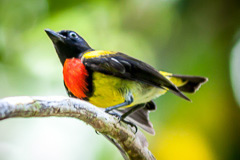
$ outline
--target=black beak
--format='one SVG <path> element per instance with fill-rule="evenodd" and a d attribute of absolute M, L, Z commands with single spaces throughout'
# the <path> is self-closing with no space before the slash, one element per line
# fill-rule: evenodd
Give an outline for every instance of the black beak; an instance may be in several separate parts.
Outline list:
<path fill-rule="evenodd" d="M 58 42 L 64 42 L 64 39 L 65 37 L 54 31 L 50 29 L 45 29 L 45 31 L 54 44 Z"/>

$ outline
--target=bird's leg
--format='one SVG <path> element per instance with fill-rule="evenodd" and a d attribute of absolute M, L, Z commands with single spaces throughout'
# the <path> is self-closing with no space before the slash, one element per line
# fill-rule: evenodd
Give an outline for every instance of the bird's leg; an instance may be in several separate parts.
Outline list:
<path fill-rule="evenodd" d="M 133 102 L 133 98 L 132 94 L 129 94 L 128 98 L 126 98 L 124 102 L 117 105 L 106 108 L 105 111 L 106 112 L 108 113 L 114 109 L 117 109 L 121 107 L 129 105 Z"/>
<path fill-rule="evenodd" d="M 125 118 L 131 114 L 132 113 L 146 106 L 142 104 L 140 104 L 132 108 L 121 116 L 120 119 L 120 121 L 126 122 L 125 123 L 130 125 L 130 126 L 135 128 L 136 131 L 134 132 L 137 133 L 138 129 L 136 125 L 130 122 L 125 120 Z"/>
<path fill-rule="evenodd" d="M 110 113 L 109 112 L 115 109 L 117 109 L 124 106 L 130 105 L 133 101 L 133 97 L 131 93 L 127 94 L 129 95 L 128 98 L 126 98 L 124 102 L 120 104 L 106 108 L 105 111 L 106 112 L 110 114 L 119 118 L 119 121 L 121 121 L 131 126 L 132 128 L 133 126 L 136 130 L 135 134 L 137 131 L 137 126 L 131 122 L 124 120 L 124 118 L 127 118 L 125 117 L 133 112 L 133 110 L 131 113 L 127 114 L 125 112 L 126 116 L 122 117 L 123 115 L 122 116 L 114 112 Z"/>
<path fill-rule="evenodd" d="M 120 121 L 121 121 L 131 126 L 132 127 L 134 127 L 136 131 L 134 132 L 136 133 L 138 129 L 136 125 L 131 122 L 125 120 L 125 118 L 134 112 L 146 106 L 144 104 L 141 104 L 137 105 L 133 107 L 128 111 L 125 113 L 121 115 L 115 112 L 108 113 L 110 114 L 117 117 L 119 120 Z M 99 134 L 99 132 L 95 130 L 96 133 Z"/>

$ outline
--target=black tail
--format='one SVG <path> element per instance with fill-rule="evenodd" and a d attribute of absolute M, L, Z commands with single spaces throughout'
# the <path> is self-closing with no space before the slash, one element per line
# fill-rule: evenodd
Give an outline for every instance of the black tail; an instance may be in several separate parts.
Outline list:
<path fill-rule="evenodd" d="M 201 85 L 208 81 L 208 78 L 204 77 L 197 76 L 193 76 L 179 75 L 173 75 L 170 77 L 176 77 L 174 78 L 180 79 L 184 82 L 183 85 L 177 86 L 179 90 L 183 92 L 194 93 L 199 89 Z"/>
<path fill-rule="evenodd" d="M 121 112 L 123 114 L 127 112 L 133 107 L 138 107 L 139 105 L 143 105 L 143 107 L 141 109 L 137 110 L 126 117 L 126 119 L 132 122 L 143 129 L 144 130 L 149 133 L 153 135 L 155 134 L 155 132 L 153 128 L 153 126 L 149 119 L 149 112 L 155 110 L 156 108 L 155 102 L 151 101 L 145 104 L 141 104 L 127 108 L 123 110 L 118 110 L 118 112 Z"/>

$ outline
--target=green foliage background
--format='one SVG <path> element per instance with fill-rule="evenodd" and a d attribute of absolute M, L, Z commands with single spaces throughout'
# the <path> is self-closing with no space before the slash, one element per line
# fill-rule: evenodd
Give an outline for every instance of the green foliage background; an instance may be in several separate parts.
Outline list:
<path fill-rule="evenodd" d="M 120 1 L 114 0 L 74 0 L 70 1 L 56 0 L 0 0 L 0 98 L 9 96 L 30 95 L 66 95 L 62 80 L 62 68 L 51 42 L 44 32 L 45 27 L 58 31 L 64 29 L 70 29 L 77 32 L 86 39 L 93 48 L 123 52 L 149 63 L 158 69 L 175 73 L 206 76 L 210 80 L 194 95 L 188 95 L 194 103 L 189 103 L 170 93 L 159 98 L 155 101 L 158 106 L 157 112 L 151 113 L 151 119 L 156 130 L 156 136 L 147 136 L 149 143 L 149 147 L 157 159 L 166 160 L 182 159 L 187 160 L 233 160 L 240 159 L 240 119 L 239 108 L 234 98 L 232 89 L 239 87 L 238 81 L 230 79 L 230 72 L 233 77 L 239 77 L 240 72 L 236 69 L 239 61 L 235 61 L 235 71 L 231 73 L 230 54 L 239 36 L 240 0 L 221 0 L 217 1 L 209 0 L 124 0 Z M 92 128 L 77 120 L 68 118 L 38 118 L 26 119 L 16 118 L 0 122 L 0 160 L 10 160 L 51 159 L 66 160 L 85 159 L 89 160 L 96 159 L 121 159 L 120 154 L 112 145 L 101 136 L 96 135 Z M 240 50 L 235 49 L 235 54 L 239 56 Z M 239 99 L 239 94 L 234 96 Z M 230 82 L 235 82 L 233 86 Z"/>

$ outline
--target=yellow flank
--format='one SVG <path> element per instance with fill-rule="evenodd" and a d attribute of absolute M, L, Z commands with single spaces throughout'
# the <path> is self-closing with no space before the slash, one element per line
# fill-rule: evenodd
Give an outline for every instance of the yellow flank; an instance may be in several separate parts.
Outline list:
<path fill-rule="evenodd" d="M 134 100 L 132 104 L 129 105 L 124 107 L 124 108 L 132 106 L 136 104 L 145 103 L 167 92 L 167 90 L 165 90 L 151 86 L 152 85 L 145 84 L 140 82 L 123 79 L 109 75 L 106 75 L 99 72 L 94 72 L 93 75 L 93 87 L 94 91 L 93 95 L 89 98 L 89 102 L 99 107 L 105 108 L 119 104 L 124 102 L 127 97 L 129 92 L 131 92 Z"/>
<path fill-rule="evenodd" d="M 99 50 L 97 51 L 92 51 L 84 53 L 83 58 L 88 58 L 86 59 L 99 57 L 105 55 L 114 54 L 118 52 L 109 51 Z"/>
<path fill-rule="evenodd" d="M 180 87 L 186 84 L 188 82 L 186 79 L 185 81 L 180 78 L 172 76 L 172 73 L 164 72 L 163 71 L 159 71 L 160 73 L 161 74 L 167 78 L 169 80 L 175 85 L 178 87 Z"/>
<path fill-rule="evenodd" d="M 121 84 L 122 84 L 121 79 L 111 76 L 103 74 L 98 72 L 94 72 L 93 75 L 93 86 L 94 91 L 93 95 L 89 98 L 89 102 L 99 107 L 105 108 L 108 107 L 116 105 L 124 102 L 125 99 L 119 91 L 118 89 Z"/>

